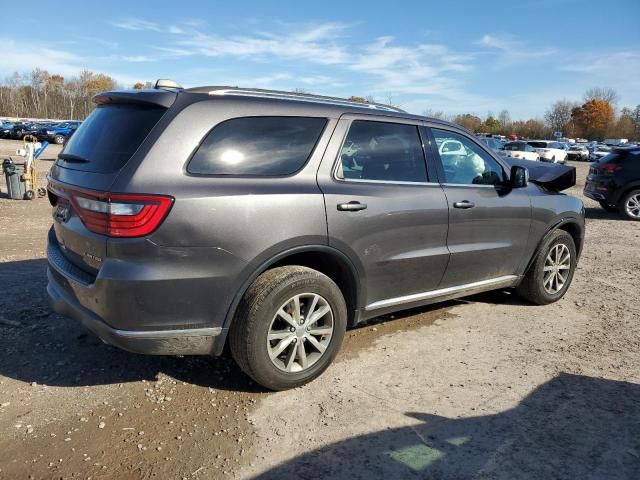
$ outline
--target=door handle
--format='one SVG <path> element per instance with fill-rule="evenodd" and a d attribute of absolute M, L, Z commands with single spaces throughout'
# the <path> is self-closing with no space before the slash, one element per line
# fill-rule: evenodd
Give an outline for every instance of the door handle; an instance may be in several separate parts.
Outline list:
<path fill-rule="evenodd" d="M 467 209 L 472 208 L 476 205 L 474 203 L 466 200 L 464 200 L 460 202 L 456 202 L 453 204 L 454 208 L 463 209 Z"/>
<path fill-rule="evenodd" d="M 350 201 L 352 202 L 345 203 L 341 203 L 337 205 L 337 210 L 342 211 L 358 211 L 363 210 L 367 208 L 367 205 L 359 202 L 357 201 Z"/>

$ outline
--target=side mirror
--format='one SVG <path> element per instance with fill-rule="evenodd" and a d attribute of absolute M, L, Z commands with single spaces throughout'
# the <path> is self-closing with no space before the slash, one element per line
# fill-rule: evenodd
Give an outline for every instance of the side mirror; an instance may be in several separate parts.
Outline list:
<path fill-rule="evenodd" d="M 529 173 L 526 167 L 515 165 L 511 167 L 510 176 L 510 186 L 513 188 L 522 188 L 527 186 L 529 181 Z"/>

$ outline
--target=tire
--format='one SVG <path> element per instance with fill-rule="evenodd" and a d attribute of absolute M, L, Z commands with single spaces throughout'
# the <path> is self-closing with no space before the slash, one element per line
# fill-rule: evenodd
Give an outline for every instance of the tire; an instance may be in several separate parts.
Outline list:
<path fill-rule="evenodd" d="M 628 192 L 623 196 L 620 202 L 619 206 L 619 210 L 622 215 L 629 220 L 640 221 L 640 189 L 636 189 Z"/>
<path fill-rule="evenodd" d="M 24 199 L 27 200 L 34 200 L 36 196 L 35 192 L 32 190 L 27 190 L 24 195 Z"/>
<path fill-rule="evenodd" d="M 552 163 L 556 163 L 556 159 L 554 155 L 551 160 Z"/>
<path fill-rule="evenodd" d="M 229 332 L 230 350 L 235 361 L 246 374 L 265 388 L 278 391 L 297 387 L 307 383 L 319 376 L 333 361 L 339 350 L 346 330 L 347 320 L 347 311 L 344 298 L 338 286 L 327 276 L 310 268 L 299 266 L 284 266 L 269 270 L 258 277 L 246 292 L 239 306 Z M 311 314 L 303 310 L 314 307 L 313 313 L 328 308 L 328 312 L 305 327 L 305 319 L 311 323 Z M 300 308 L 296 310 L 302 313 L 299 323 L 295 321 L 295 300 L 297 296 Z M 325 332 L 332 328 L 331 334 L 315 335 L 314 331 Z M 268 334 L 278 337 L 268 341 Z M 290 318 L 279 316 L 282 311 Z M 301 347 L 304 351 L 304 361 L 300 352 Z M 317 303 L 313 303 L 314 297 L 318 297 Z M 285 349 L 278 348 L 285 344 Z M 315 345 L 323 347 L 323 351 Z"/>
<path fill-rule="evenodd" d="M 603 201 L 599 201 L 600 206 L 605 210 L 608 212 L 616 212 L 620 209 L 617 206 L 613 205 L 611 205 Z"/>
<path fill-rule="evenodd" d="M 58 145 L 62 145 L 64 142 L 64 136 L 60 135 L 56 135 L 54 138 L 54 143 Z"/>
<path fill-rule="evenodd" d="M 563 297 L 572 281 L 577 263 L 577 257 L 575 245 L 572 236 L 562 230 L 555 230 L 548 236 L 521 284 L 516 288 L 516 292 L 520 297 L 538 305 L 543 305 L 555 302 Z M 554 291 L 554 283 L 551 279 L 551 289 L 547 290 L 547 274 L 554 275 L 553 271 L 545 273 L 545 267 L 551 266 L 548 261 L 549 257 L 554 258 L 554 252 L 560 253 L 561 260 L 567 250 L 570 256 L 567 263 L 568 269 L 558 270 L 567 272 L 561 287 Z"/>

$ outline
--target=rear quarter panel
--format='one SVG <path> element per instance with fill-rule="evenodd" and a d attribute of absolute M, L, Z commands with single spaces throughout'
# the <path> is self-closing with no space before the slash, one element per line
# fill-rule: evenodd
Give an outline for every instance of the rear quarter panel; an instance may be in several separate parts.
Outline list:
<path fill-rule="evenodd" d="M 192 154 L 209 131 L 219 122 L 235 117 L 264 115 L 323 116 L 316 111 L 310 112 L 299 106 L 276 107 L 272 104 L 263 106 L 258 102 L 233 102 L 222 99 L 204 100 L 185 106 L 176 115 L 163 118 L 164 126 L 147 150 L 128 163 L 112 186 L 112 191 L 172 195 L 175 199 L 174 205 L 161 227 L 147 239 L 158 248 L 147 250 L 164 263 L 157 263 L 158 275 L 168 269 L 187 277 L 185 297 L 201 299 L 201 311 L 207 311 L 213 326 L 220 326 L 236 293 L 257 268 L 278 253 L 300 246 L 328 244 L 324 200 L 316 181 L 316 172 L 323 152 L 336 122 L 330 118 L 307 164 L 295 175 L 284 177 L 245 177 L 189 175 L 185 168 Z M 144 258 L 146 249 L 131 249 L 125 244 L 109 240 L 107 256 L 129 262 L 149 265 L 149 260 Z"/>

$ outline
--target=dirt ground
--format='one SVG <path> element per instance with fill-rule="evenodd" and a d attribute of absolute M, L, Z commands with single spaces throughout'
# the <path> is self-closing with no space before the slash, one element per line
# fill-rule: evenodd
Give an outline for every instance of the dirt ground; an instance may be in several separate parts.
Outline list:
<path fill-rule="evenodd" d="M 437 479 L 494 478 L 637 479 L 640 471 L 640 306 L 637 299 L 640 264 L 640 225 L 603 211 L 586 198 L 587 234 L 584 251 L 572 286 L 563 301 L 544 307 L 527 305 L 508 292 L 490 293 L 383 318 L 348 333 L 342 353 L 325 374 L 307 386 L 288 392 L 266 393 L 250 382 L 229 359 L 149 357 L 130 354 L 105 345 L 71 321 L 51 312 L 46 303 L 45 235 L 50 223 L 50 209 L 44 197 L 31 202 L 0 200 L 0 479 L 45 478 L 144 479 L 276 478 L 422 478 Z M 580 196 L 588 163 L 577 164 L 579 183 L 570 193 Z M 50 146 L 39 166 L 46 172 L 59 148 Z M 0 141 L 0 160 L 15 150 L 18 142 Z"/>

